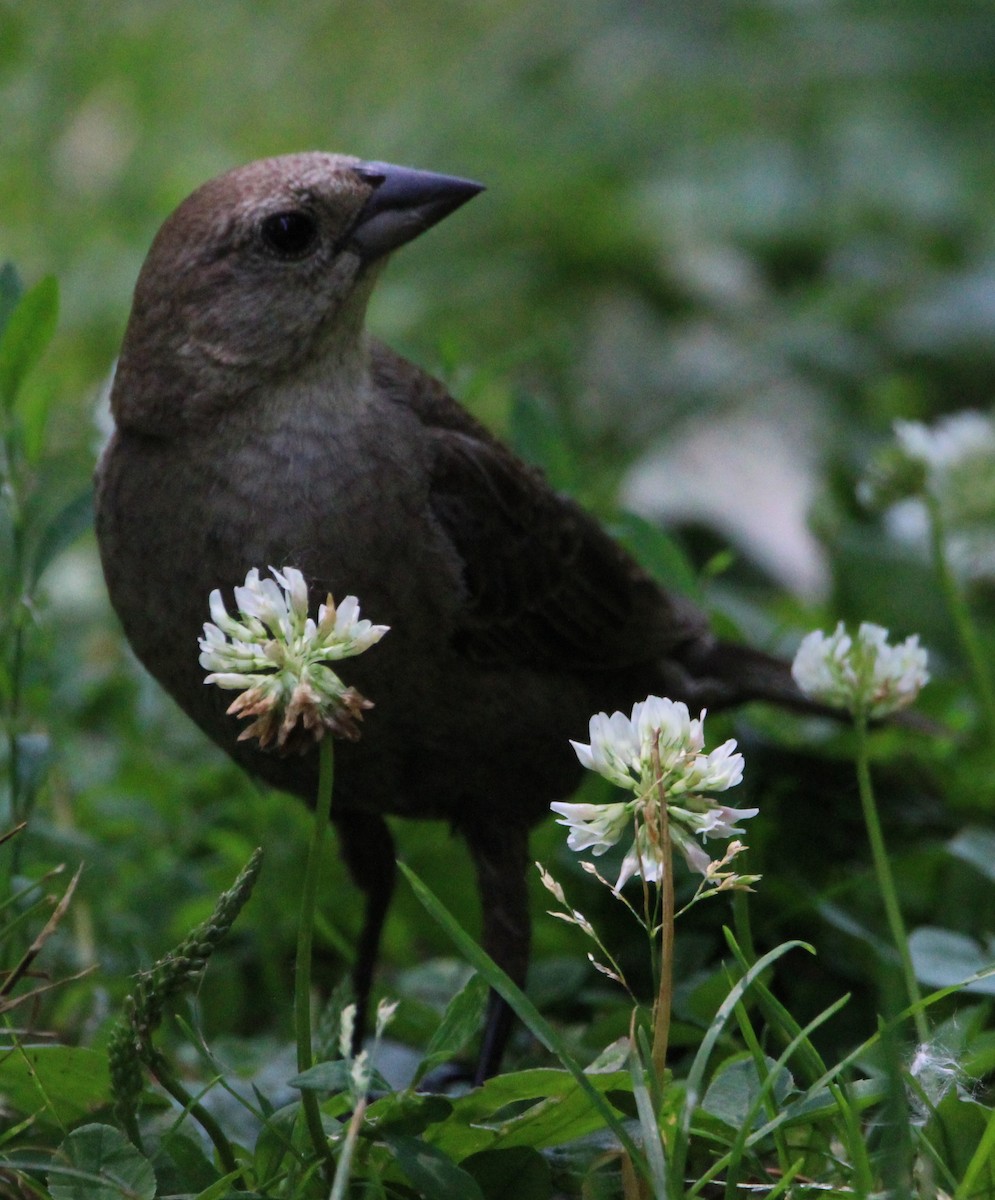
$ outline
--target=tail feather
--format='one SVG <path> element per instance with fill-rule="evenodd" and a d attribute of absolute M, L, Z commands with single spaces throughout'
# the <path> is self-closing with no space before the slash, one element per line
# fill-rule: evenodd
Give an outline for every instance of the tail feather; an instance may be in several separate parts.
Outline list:
<path fill-rule="evenodd" d="M 742 644 L 716 640 L 709 643 L 699 643 L 682 659 L 681 670 L 686 673 L 681 681 L 674 682 L 672 668 L 670 674 L 674 690 L 671 695 L 685 699 L 689 706 L 716 710 L 753 701 L 763 701 L 804 714 L 830 717 L 838 721 L 848 720 L 848 711 L 812 700 L 801 691 L 791 675 L 791 663 Z M 934 736 L 945 731 L 934 719 L 905 709 L 873 723 L 899 727 Z"/>
<path fill-rule="evenodd" d="M 697 644 L 681 661 L 680 668 L 683 678 L 677 685 L 690 704 L 716 709 L 737 705 L 755 700 L 766 701 L 801 712 L 827 713 L 826 707 L 813 701 L 803 694 L 791 676 L 791 663 L 742 644 L 716 640 Z"/>

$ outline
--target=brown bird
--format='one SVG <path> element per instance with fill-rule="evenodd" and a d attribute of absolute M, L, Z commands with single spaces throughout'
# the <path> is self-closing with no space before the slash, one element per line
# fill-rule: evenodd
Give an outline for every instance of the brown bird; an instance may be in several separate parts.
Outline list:
<path fill-rule="evenodd" d="M 440 383 L 364 332 L 366 303 L 386 257 L 483 190 L 467 180 L 330 154 L 306 153 L 254 162 L 204 184 L 169 217 L 155 239 L 139 277 L 111 397 L 116 430 L 97 470 L 97 532 L 110 597 L 138 658 L 203 730 L 248 771 L 279 788 L 313 800 L 318 755 L 282 757 L 238 739 L 240 721 L 224 712 L 232 696 L 205 684 L 197 650 L 210 592 L 219 587 L 227 601 L 250 567 L 299 567 L 308 581 L 314 610 L 327 593 L 358 595 L 365 616 L 391 630 L 372 651 L 343 665 L 341 675 L 376 703 L 359 741 L 337 747 L 333 820 L 350 873 L 365 896 L 365 921 L 353 976 L 357 999 L 364 1008 L 396 868 L 386 817 L 443 818 L 465 839 L 475 864 L 483 907 L 484 947 L 515 981 L 523 983 L 529 954 L 528 831 L 577 786 L 581 770 L 568 739 L 584 738 L 591 713 L 629 706 L 652 692 L 710 708 L 762 697 L 791 705 L 802 702 L 785 665 L 746 648 L 717 641 L 691 603 L 663 591 L 577 504 L 562 496 L 467 413 Z M 509 1012 L 493 999 L 479 1065 L 481 1077 L 497 1069 L 508 1031 Z"/>

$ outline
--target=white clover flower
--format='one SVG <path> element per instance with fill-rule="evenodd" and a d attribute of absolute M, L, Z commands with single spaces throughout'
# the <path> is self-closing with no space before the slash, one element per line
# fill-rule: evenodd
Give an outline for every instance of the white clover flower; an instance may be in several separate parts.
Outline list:
<path fill-rule="evenodd" d="M 893 427 L 899 447 L 906 457 L 922 465 L 929 472 L 944 472 L 959 468 L 972 460 L 995 458 L 995 424 L 991 417 L 976 411 L 967 410 L 944 417 L 931 427 L 915 421 L 895 420 Z"/>
<path fill-rule="evenodd" d="M 569 830 L 568 848 L 600 855 L 631 832 L 634 841 L 625 856 L 615 891 L 636 873 L 648 882 L 659 882 L 667 868 L 659 841 L 659 795 L 666 796 L 671 843 L 681 851 L 690 869 L 705 874 L 712 859 L 695 838 L 725 838 L 742 831 L 734 822 L 756 815 L 757 809 L 736 810 L 716 803 L 708 793 L 724 791 L 742 781 L 743 758 L 732 739 L 708 754 L 704 753 L 704 712 L 692 719 L 686 704 L 652 696 L 634 705 L 631 715 L 598 713 L 589 721 L 590 744 L 571 742 L 582 764 L 636 795 L 632 800 L 602 805 L 556 802 L 550 806 Z"/>
<path fill-rule="evenodd" d="M 858 497 L 870 507 L 885 511 L 886 526 L 895 538 L 928 553 L 931 544 L 930 528 L 938 519 L 942 525 L 946 554 L 953 569 L 967 579 L 995 577 L 995 415 L 965 410 L 942 418 L 930 426 L 912 420 L 894 422 L 895 442 L 883 449 L 858 487 Z"/>
<path fill-rule="evenodd" d="M 261 579 L 257 567 L 248 572 L 244 585 L 233 589 L 238 617 L 229 615 L 219 590 L 214 590 L 208 599 L 212 621 L 204 624 L 199 663 L 209 673 L 204 682 L 241 693 L 228 708 L 228 714 L 257 718 L 239 734 L 239 740 L 256 737 L 264 749 L 274 742 L 279 752 L 304 751 L 312 741 L 320 739 L 327 731 L 354 741 L 359 735 L 357 722 L 372 703 L 346 684 L 324 663 L 360 654 L 381 639 L 389 628 L 360 618 L 357 598 L 349 595 L 336 607 L 330 594 L 319 608 L 316 622 L 308 613 L 308 587 L 301 572 L 290 566 L 281 571 L 271 567 L 272 579 Z"/>
<path fill-rule="evenodd" d="M 600 805 L 579 803 L 553 802 L 549 807 L 562 818 L 557 823 L 569 827 L 568 847 L 575 852 L 589 850 L 597 857 L 617 843 L 632 824 L 631 804 L 621 803 Z"/>
<path fill-rule="evenodd" d="M 885 716 L 911 704 L 929 679 L 926 650 L 920 646 L 918 636 L 914 635 L 894 646 L 887 644 L 888 630 L 871 623 L 861 623 L 854 641 L 841 622 L 830 636 L 816 630 L 805 637 L 799 647 L 792 665 L 792 675 L 801 690 L 810 697 L 823 703 L 875 718 Z"/>

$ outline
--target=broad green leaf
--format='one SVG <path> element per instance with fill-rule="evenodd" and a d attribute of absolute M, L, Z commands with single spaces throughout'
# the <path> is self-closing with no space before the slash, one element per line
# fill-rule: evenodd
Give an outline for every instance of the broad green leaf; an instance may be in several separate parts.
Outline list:
<path fill-rule="evenodd" d="M 343 1060 L 337 1060 L 317 1064 L 301 1074 L 296 1075 L 288 1081 L 289 1085 L 302 1090 L 326 1092 L 332 1094 L 348 1092 L 352 1086 L 349 1064 Z M 370 1086 L 375 1090 L 389 1090 L 389 1084 L 375 1071 L 371 1075 Z"/>
<path fill-rule="evenodd" d="M 400 1168 L 414 1187 L 433 1200 L 485 1200 L 484 1194 L 473 1177 L 454 1163 L 451 1158 L 436 1147 L 411 1137 L 389 1134 L 384 1139 Z"/>
<path fill-rule="evenodd" d="M 33 796 L 45 780 L 53 759 L 53 749 L 51 739 L 44 731 L 16 734 L 17 752 L 17 772 L 19 789 L 22 796 Z"/>
<path fill-rule="evenodd" d="M 232 1197 L 237 1197 L 237 1200 L 268 1200 L 268 1198 L 260 1195 L 259 1193 L 237 1190 L 236 1183 L 241 1177 L 241 1172 L 233 1172 L 228 1175 L 224 1176 L 197 1194 L 194 1200 L 228 1200 Z"/>
<path fill-rule="evenodd" d="M 428 1071 L 439 1065 L 452 1061 L 480 1028 L 488 995 L 487 983 L 475 973 L 451 1000 L 438 1027 L 433 1035 L 413 1080 L 413 1086 L 418 1084 Z"/>
<path fill-rule="evenodd" d="M 253 1170 L 257 1178 L 264 1179 L 272 1178 L 278 1173 L 288 1156 L 294 1153 L 293 1146 L 295 1130 L 299 1123 L 301 1111 L 300 1104 L 295 1102 L 274 1110 L 271 1106 L 256 1140 L 253 1158 Z"/>
<path fill-rule="evenodd" d="M 43 454 L 45 433 L 52 408 L 58 393 L 52 380 L 40 380 L 34 375 L 26 386 L 20 388 L 14 408 L 16 423 L 24 457 L 29 464 L 36 465 Z"/>
<path fill-rule="evenodd" d="M 516 451 L 529 462 L 541 467 L 554 488 L 572 492 L 576 490 L 577 476 L 577 461 L 567 442 L 561 425 L 552 409 L 531 397 L 516 394 L 512 401 L 509 417 L 509 440 Z"/>
<path fill-rule="evenodd" d="M 698 578 L 693 567 L 681 547 L 664 530 L 633 513 L 622 512 L 613 524 L 612 532 L 648 572 L 666 588 L 677 591 L 703 604 L 703 592 Z"/>
<path fill-rule="evenodd" d="M 504 1149 L 480 1151 L 462 1160 L 459 1166 L 476 1180 L 486 1200 L 547 1200 L 552 1194 L 552 1176 L 549 1162 L 536 1150 L 526 1145 Z"/>
<path fill-rule="evenodd" d="M 943 987 L 958 984 L 995 964 L 995 945 L 983 947 L 973 939 L 961 933 L 933 927 L 919 927 L 909 936 L 909 946 L 917 979 L 933 987 Z M 966 984 L 963 990 L 976 993 L 995 994 L 995 975 Z"/>
<path fill-rule="evenodd" d="M 589 1091 L 580 1087 L 569 1072 L 545 1067 L 491 1078 L 481 1087 L 456 1100 L 452 1118 L 426 1134 L 433 1143 L 457 1159 L 481 1150 L 524 1145 L 539 1149 L 562 1145 L 605 1127 L 603 1111 L 591 1103 Z M 610 1105 L 606 1094 L 627 1093 L 632 1089 L 628 1070 L 587 1076 L 603 1104 Z M 525 1110 L 502 1119 L 503 1112 L 533 1100 Z M 615 1107 L 610 1107 L 614 1120 L 622 1119 Z"/>
<path fill-rule="evenodd" d="M 156 1193 L 156 1179 L 151 1163 L 117 1130 L 107 1125 L 91 1124 L 76 1129 L 64 1140 L 57 1152 L 56 1160 L 66 1165 L 53 1167 L 49 1174 L 49 1188 L 54 1200 L 153 1200 Z"/>
<path fill-rule="evenodd" d="M 563 1095 L 546 1098 L 500 1126 L 494 1148 L 527 1145 L 540 1150 L 563 1145 L 604 1128 L 604 1116 L 591 1104 L 590 1097 L 571 1080 L 571 1086 Z M 627 1072 L 593 1077 L 598 1091 L 615 1093 L 629 1091 L 631 1080 Z"/>
<path fill-rule="evenodd" d="M 946 845 L 950 854 L 970 864 L 991 881 L 995 881 L 995 832 L 984 828 L 972 827 L 961 831 Z"/>
<path fill-rule="evenodd" d="M 702 1101 L 702 1108 L 709 1113 L 733 1128 L 740 1128 L 754 1108 L 761 1086 L 755 1062 L 749 1057 L 743 1057 L 725 1063 L 720 1067 L 708 1088 Z M 767 1072 L 776 1071 L 776 1076 L 772 1088 L 772 1097 L 778 1108 L 782 1107 L 790 1091 L 794 1090 L 794 1082 L 789 1072 L 783 1067 L 779 1068 L 773 1059 L 765 1057 Z M 754 1115 L 754 1126 L 763 1123 L 765 1117 L 762 1111 Z"/>
<path fill-rule="evenodd" d="M 371 1104 L 367 1110 L 367 1120 L 381 1133 L 387 1132 L 412 1136 L 421 1136 L 431 1126 L 441 1124 L 448 1120 L 453 1110 L 453 1102 L 445 1096 L 404 1090 L 399 1092 L 391 1092 Z"/>
<path fill-rule="evenodd" d="M 219 1180 L 219 1173 L 200 1146 L 193 1138 L 173 1130 L 160 1145 L 153 1164 L 161 1194 L 197 1192 L 214 1185 Z"/>
<path fill-rule="evenodd" d="M 67 503 L 59 512 L 54 515 L 40 535 L 34 554 L 33 568 L 34 580 L 38 580 L 49 565 L 93 525 L 93 498 L 92 489 L 88 488 Z"/>
<path fill-rule="evenodd" d="M 975 1197 L 990 1197 L 995 1194 L 995 1112 L 953 1090 L 937 1105 L 932 1119 L 926 1127 L 926 1135 L 941 1141 L 947 1148 L 946 1162 L 958 1184 L 953 1200 L 968 1200 Z"/>
<path fill-rule="evenodd" d="M 16 399 L 23 381 L 38 360 L 51 339 L 56 326 L 58 310 L 58 286 L 53 276 L 44 278 L 23 296 L 7 322 L 0 340 L 0 405 L 9 409 Z"/>
<path fill-rule="evenodd" d="M 5 262 L 0 269 L 0 337 L 1 337 L 10 317 L 23 295 L 24 289 L 18 271 L 11 262 Z"/>
<path fill-rule="evenodd" d="M 90 1048 L 50 1045 L 26 1045 L 5 1051 L 0 1059 L 0 1093 L 8 1106 L 20 1112 L 35 1114 L 38 1121 L 46 1125 L 67 1126 L 79 1121 L 110 1102 L 110 1087 L 106 1055 Z"/>

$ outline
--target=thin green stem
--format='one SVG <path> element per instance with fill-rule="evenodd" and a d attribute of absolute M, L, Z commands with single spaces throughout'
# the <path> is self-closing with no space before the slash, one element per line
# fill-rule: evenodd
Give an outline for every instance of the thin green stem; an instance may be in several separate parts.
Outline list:
<path fill-rule="evenodd" d="M 657 1080 L 662 1083 L 668 1050 L 673 988 L 673 961 L 675 910 L 673 874 L 673 859 L 666 794 L 663 788 L 658 744 L 654 744 L 652 755 L 653 772 L 656 780 L 659 844 L 658 850 L 663 869 L 659 985 L 653 1016 L 652 1061 Z"/>
<path fill-rule="evenodd" d="M 11 560 L 9 567 L 12 578 L 11 592 L 7 598 L 10 635 L 8 647 L 8 699 L 5 715 L 8 745 L 8 779 L 10 811 L 15 823 L 25 820 L 29 815 L 29 806 L 23 800 L 20 732 L 24 675 L 25 599 L 28 582 L 25 577 L 24 530 L 20 503 L 16 490 L 11 455 L 14 451 L 8 446 L 8 476 L 4 490 L 9 507 L 11 530 Z M 20 873 L 23 839 L 18 839 L 12 847 L 9 879 L 13 879 Z"/>
<path fill-rule="evenodd" d="M 931 546 L 942 591 L 970 670 L 982 708 L 989 736 L 995 739 L 995 687 L 985 654 L 963 592 L 959 586 L 949 561 L 942 515 L 936 499 L 927 492 L 925 499 L 929 520 Z"/>
<path fill-rule="evenodd" d="M 926 1017 L 921 1005 L 921 995 L 915 975 L 906 931 L 898 900 L 893 876 L 885 845 L 870 775 L 869 763 L 866 713 L 858 712 L 853 716 L 856 735 L 856 765 L 860 798 L 865 822 L 870 842 L 874 867 L 892 938 L 898 953 L 909 1003 L 913 1006 L 917 1037 L 921 1043 L 929 1040 L 929 1029 Z"/>
<path fill-rule="evenodd" d="M 231 1145 L 221 1128 L 212 1115 L 188 1093 L 169 1068 L 164 1058 L 157 1056 L 155 1062 L 150 1065 L 160 1086 L 180 1104 L 201 1126 L 215 1147 L 225 1175 L 233 1174 L 240 1176 L 232 1182 L 238 1190 L 244 1190 L 245 1184 L 240 1175 L 240 1169 Z"/>
<path fill-rule="evenodd" d="M 334 776 L 333 739 L 329 736 L 323 739 L 319 748 L 319 780 L 314 813 L 314 822 L 305 869 L 297 945 L 295 973 L 295 1024 L 298 1072 L 303 1073 L 313 1065 L 311 994 L 311 976 L 314 923 L 322 847 L 329 823 Z M 317 1094 L 312 1089 L 302 1089 L 301 1101 L 306 1123 L 315 1151 L 328 1170 L 334 1171 L 334 1161 L 323 1127 Z"/>

